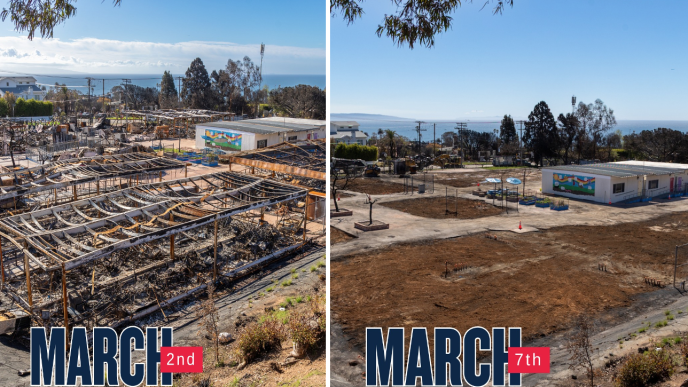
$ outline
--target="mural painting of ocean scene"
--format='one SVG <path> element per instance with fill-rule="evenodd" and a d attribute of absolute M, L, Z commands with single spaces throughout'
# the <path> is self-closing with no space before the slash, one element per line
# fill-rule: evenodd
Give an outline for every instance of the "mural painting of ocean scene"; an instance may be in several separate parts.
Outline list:
<path fill-rule="evenodd" d="M 203 138 L 207 147 L 211 147 L 218 148 L 225 150 L 241 150 L 242 144 L 242 135 L 233 133 L 220 131 L 210 130 L 206 130 Z"/>
<path fill-rule="evenodd" d="M 559 174 L 555 173 L 553 176 L 553 189 L 557 191 L 569 193 L 577 195 L 594 196 L 595 194 L 595 177 L 580 176 L 568 174 Z"/>

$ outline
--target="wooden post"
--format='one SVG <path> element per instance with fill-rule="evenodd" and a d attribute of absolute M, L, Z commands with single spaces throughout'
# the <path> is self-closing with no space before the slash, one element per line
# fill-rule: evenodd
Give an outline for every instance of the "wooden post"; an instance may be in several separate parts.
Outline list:
<path fill-rule="evenodd" d="M 218 241 L 218 218 L 216 214 L 214 225 L 214 253 L 213 274 L 213 279 L 215 282 L 217 275 L 217 263 Z"/>
<path fill-rule="evenodd" d="M 2 239 L 0 236 L 0 268 L 1 278 L 2 282 L 1 283 L 4 288 L 5 281 L 5 278 L 4 261 L 2 250 Z"/>
<path fill-rule="evenodd" d="M 96 181 L 97 191 L 97 195 L 101 194 L 100 193 L 100 189 L 99 180 Z"/>
<path fill-rule="evenodd" d="M 172 260 L 176 259 L 175 258 L 175 252 L 174 248 L 175 238 L 175 234 L 172 234 L 170 237 L 170 255 Z M 170 221 L 173 221 L 173 215 L 170 211 Z"/>
<path fill-rule="evenodd" d="M 24 257 L 24 265 L 25 275 L 27 282 L 27 289 L 29 305 L 32 307 L 32 292 L 30 280 L 30 268 L 28 264 L 28 255 L 24 252 L 23 251 Z M 24 249 L 28 251 L 28 244 L 25 238 L 24 240 Z"/>
<path fill-rule="evenodd" d="M 307 228 L 306 229 L 307 223 L 307 216 L 308 200 L 308 196 L 306 196 L 306 199 L 304 207 L 303 227 L 303 241 L 304 245 L 306 242 L 306 238 Z"/>
<path fill-rule="evenodd" d="M 74 185 L 73 188 L 73 200 L 76 201 L 77 199 L 77 192 L 76 185 Z"/>
<path fill-rule="evenodd" d="M 159 174 L 159 182 L 162 182 L 162 171 L 160 171 Z"/>
<path fill-rule="evenodd" d="M 56 205 L 58 200 L 57 193 L 57 189 L 54 189 L 54 201 Z"/>
<path fill-rule="evenodd" d="M 185 178 L 189 177 L 188 176 L 188 166 L 189 165 L 185 164 Z"/>
<path fill-rule="evenodd" d="M 95 263 L 93 268 L 92 275 L 92 284 L 91 295 L 95 294 L 94 293 L 95 277 Z"/>
<path fill-rule="evenodd" d="M 69 347 L 69 317 L 67 308 L 68 308 L 67 288 L 66 281 L 66 272 L 65 265 L 66 264 L 62 263 L 62 289 L 63 305 L 64 325 L 66 332 L 66 338 L 67 336 L 66 342 Z"/>

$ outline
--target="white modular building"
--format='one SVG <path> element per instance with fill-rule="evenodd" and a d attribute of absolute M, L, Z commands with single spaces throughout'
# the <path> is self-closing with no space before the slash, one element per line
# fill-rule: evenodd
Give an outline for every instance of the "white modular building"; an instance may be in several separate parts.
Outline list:
<path fill-rule="evenodd" d="M 665 198 L 670 195 L 681 196 L 688 192 L 688 165 L 682 164 L 630 161 L 626 162 L 605 163 L 582 165 L 569 165 L 546 167 L 542 169 L 542 192 L 573 198 L 593 201 L 603 203 L 629 203 L 641 201 L 648 201 L 654 198 Z"/>
<path fill-rule="evenodd" d="M 309 140 L 322 139 L 326 137 L 326 122 L 321 120 L 298 119 L 292 118 L 271 117 L 266 119 L 258 119 L 231 121 L 222 121 L 197 124 L 195 147 L 199 149 L 209 148 L 218 149 L 226 153 L 244 151 L 268 147 L 283 142 L 294 142 L 302 140 Z"/>

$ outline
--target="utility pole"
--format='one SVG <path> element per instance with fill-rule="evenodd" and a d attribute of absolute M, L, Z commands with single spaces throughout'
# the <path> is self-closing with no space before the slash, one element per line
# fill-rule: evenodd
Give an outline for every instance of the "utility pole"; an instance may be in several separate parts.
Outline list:
<path fill-rule="evenodd" d="M 103 107 L 103 114 L 105 114 L 105 100 L 104 87 L 105 79 L 103 79 L 102 82 L 102 95 L 103 101 L 102 99 Z"/>
<path fill-rule="evenodd" d="M 575 109 L 576 101 L 577 99 L 575 95 L 573 96 L 572 97 L 572 114 L 575 114 Z"/>
<path fill-rule="evenodd" d="M 436 145 L 436 123 L 433 123 L 433 158 L 435 157 Z"/>
<path fill-rule="evenodd" d="M 519 122 L 520 126 L 519 131 L 520 132 L 519 139 L 519 144 L 520 158 L 522 164 L 523 162 L 523 148 L 522 137 L 523 125 L 524 121 L 522 120 L 520 121 Z"/>
<path fill-rule="evenodd" d="M 457 125 L 455 129 L 457 129 L 459 137 L 460 146 L 461 152 L 461 164 L 465 160 L 464 147 L 463 135 L 464 131 L 467 127 L 467 124 L 463 122 L 458 122 Z"/>
<path fill-rule="evenodd" d="M 260 55 L 261 59 L 260 68 L 260 73 L 259 78 L 260 76 L 259 89 L 257 95 L 259 98 L 260 96 L 260 91 L 262 87 L 262 70 L 263 58 L 265 50 L 265 44 L 261 43 Z M 256 117 L 258 114 L 258 110 L 260 102 L 258 101 L 257 100 L 256 113 Z"/>
<path fill-rule="evenodd" d="M 418 125 L 416 129 L 416 130 L 418 133 L 418 151 L 419 157 L 421 154 L 421 132 L 423 131 L 427 131 L 427 129 L 421 129 L 421 124 L 422 124 L 426 123 L 422 121 L 416 121 L 416 122 Z"/>
<path fill-rule="evenodd" d="M 179 86 L 178 87 L 178 102 L 181 103 L 181 82 L 182 78 L 180 75 L 178 78 L 177 76 Z"/>
<path fill-rule="evenodd" d="M 125 84 L 124 90 L 125 98 L 125 107 L 124 111 L 128 110 L 128 89 L 127 84 L 128 86 L 131 82 L 131 79 L 123 79 L 123 81 Z M 125 120 L 127 129 L 128 131 L 128 116 L 125 112 Z"/>

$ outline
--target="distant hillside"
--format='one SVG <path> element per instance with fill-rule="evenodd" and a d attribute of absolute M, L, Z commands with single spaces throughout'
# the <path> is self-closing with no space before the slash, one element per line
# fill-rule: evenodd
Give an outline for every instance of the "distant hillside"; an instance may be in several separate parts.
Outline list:
<path fill-rule="evenodd" d="M 405 118 L 393 116 L 375 114 L 353 113 L 331 113 L 331 121 L 414 121 L 414 119 L 409 118 Z"/>

